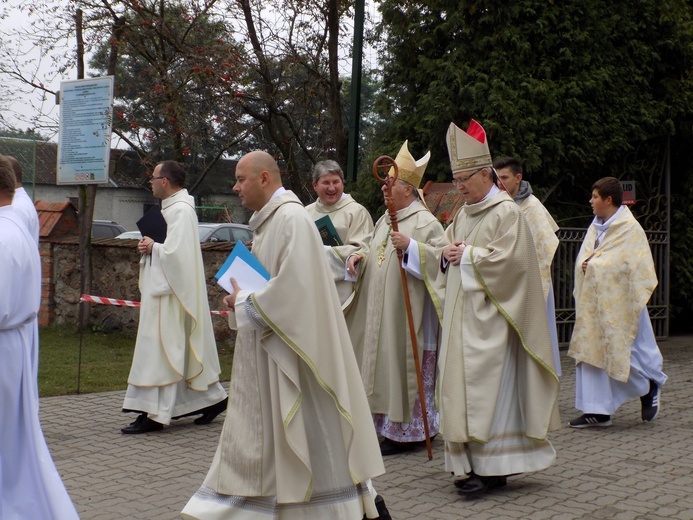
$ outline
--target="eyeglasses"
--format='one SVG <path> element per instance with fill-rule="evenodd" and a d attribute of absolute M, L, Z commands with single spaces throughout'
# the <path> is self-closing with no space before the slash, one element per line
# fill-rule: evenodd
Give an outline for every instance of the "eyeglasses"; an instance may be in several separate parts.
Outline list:
<path fill-rule="evenodd" d="M 453 177 L 452 182 L 453 184 L 457 186 L 462 185 L 466 183 L 476 174 L 484 169 L 485 168 L 479 168 L 463 179 L 457 179 Z"/>
<path fill-rule="evenodd" d="M 165 179 L 167 177 L 163 176 L 157 176 L 159 177 L 152 176 L 150 179 L 150 181 Z"/>

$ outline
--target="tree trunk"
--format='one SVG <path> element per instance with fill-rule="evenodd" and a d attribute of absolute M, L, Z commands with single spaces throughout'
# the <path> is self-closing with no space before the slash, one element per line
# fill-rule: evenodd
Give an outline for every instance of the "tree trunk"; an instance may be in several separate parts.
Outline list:
<path fill-rule="evenodd" d="M 333 146 L 335 147 L 336 159 L 339 164 L 345 169 L 347 164 L 348 156 L 348 136 L 344 128 L 341 89 L 341 82 L 339 76 L 339 57 L 338 53 L 339 35 L 339 21 L 338 0 L 329 0 L 328 15 L 328 57 L 330 81 L 329 82 L 330 110 L 332 121 L 332 130 Z"/>

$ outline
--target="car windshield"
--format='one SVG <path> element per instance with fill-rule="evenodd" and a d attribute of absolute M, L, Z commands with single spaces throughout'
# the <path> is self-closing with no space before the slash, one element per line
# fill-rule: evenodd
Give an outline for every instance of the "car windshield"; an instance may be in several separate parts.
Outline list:
<path fill-rule="evenodd" d="M 123 239 L 141 239 L 142 237 L 141 233 L 138 231 L 129 231 L 125 232 L 120 234 L 121 235 L 116 236 L 116 238 Z"/>

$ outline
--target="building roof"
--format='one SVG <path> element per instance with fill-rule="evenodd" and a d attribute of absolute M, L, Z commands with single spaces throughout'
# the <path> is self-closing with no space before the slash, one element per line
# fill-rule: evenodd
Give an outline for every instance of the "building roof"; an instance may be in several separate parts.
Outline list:
<path fill-rule="evenodd" d="M 35 205 L 39 219 L 39 237 L 48 237 L 72 235 L 78 233 L 78 226 L 77 211 L 74 205 L 70 201 L 58 202 L 36 201 Z"/>

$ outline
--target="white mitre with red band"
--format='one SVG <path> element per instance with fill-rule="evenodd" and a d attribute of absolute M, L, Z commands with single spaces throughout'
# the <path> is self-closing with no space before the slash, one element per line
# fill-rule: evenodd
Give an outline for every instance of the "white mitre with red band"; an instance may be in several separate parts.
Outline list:
<path fill-rule="evenodd" d="M 489 149 L 485 131 L 479 123 L 472 119 L 466 132 L 459 128 L 453 122 L 449 126 L 446 139 L 452 173 L 471 170 L 489 166 L 492 166 L 492 160 Z"/>

